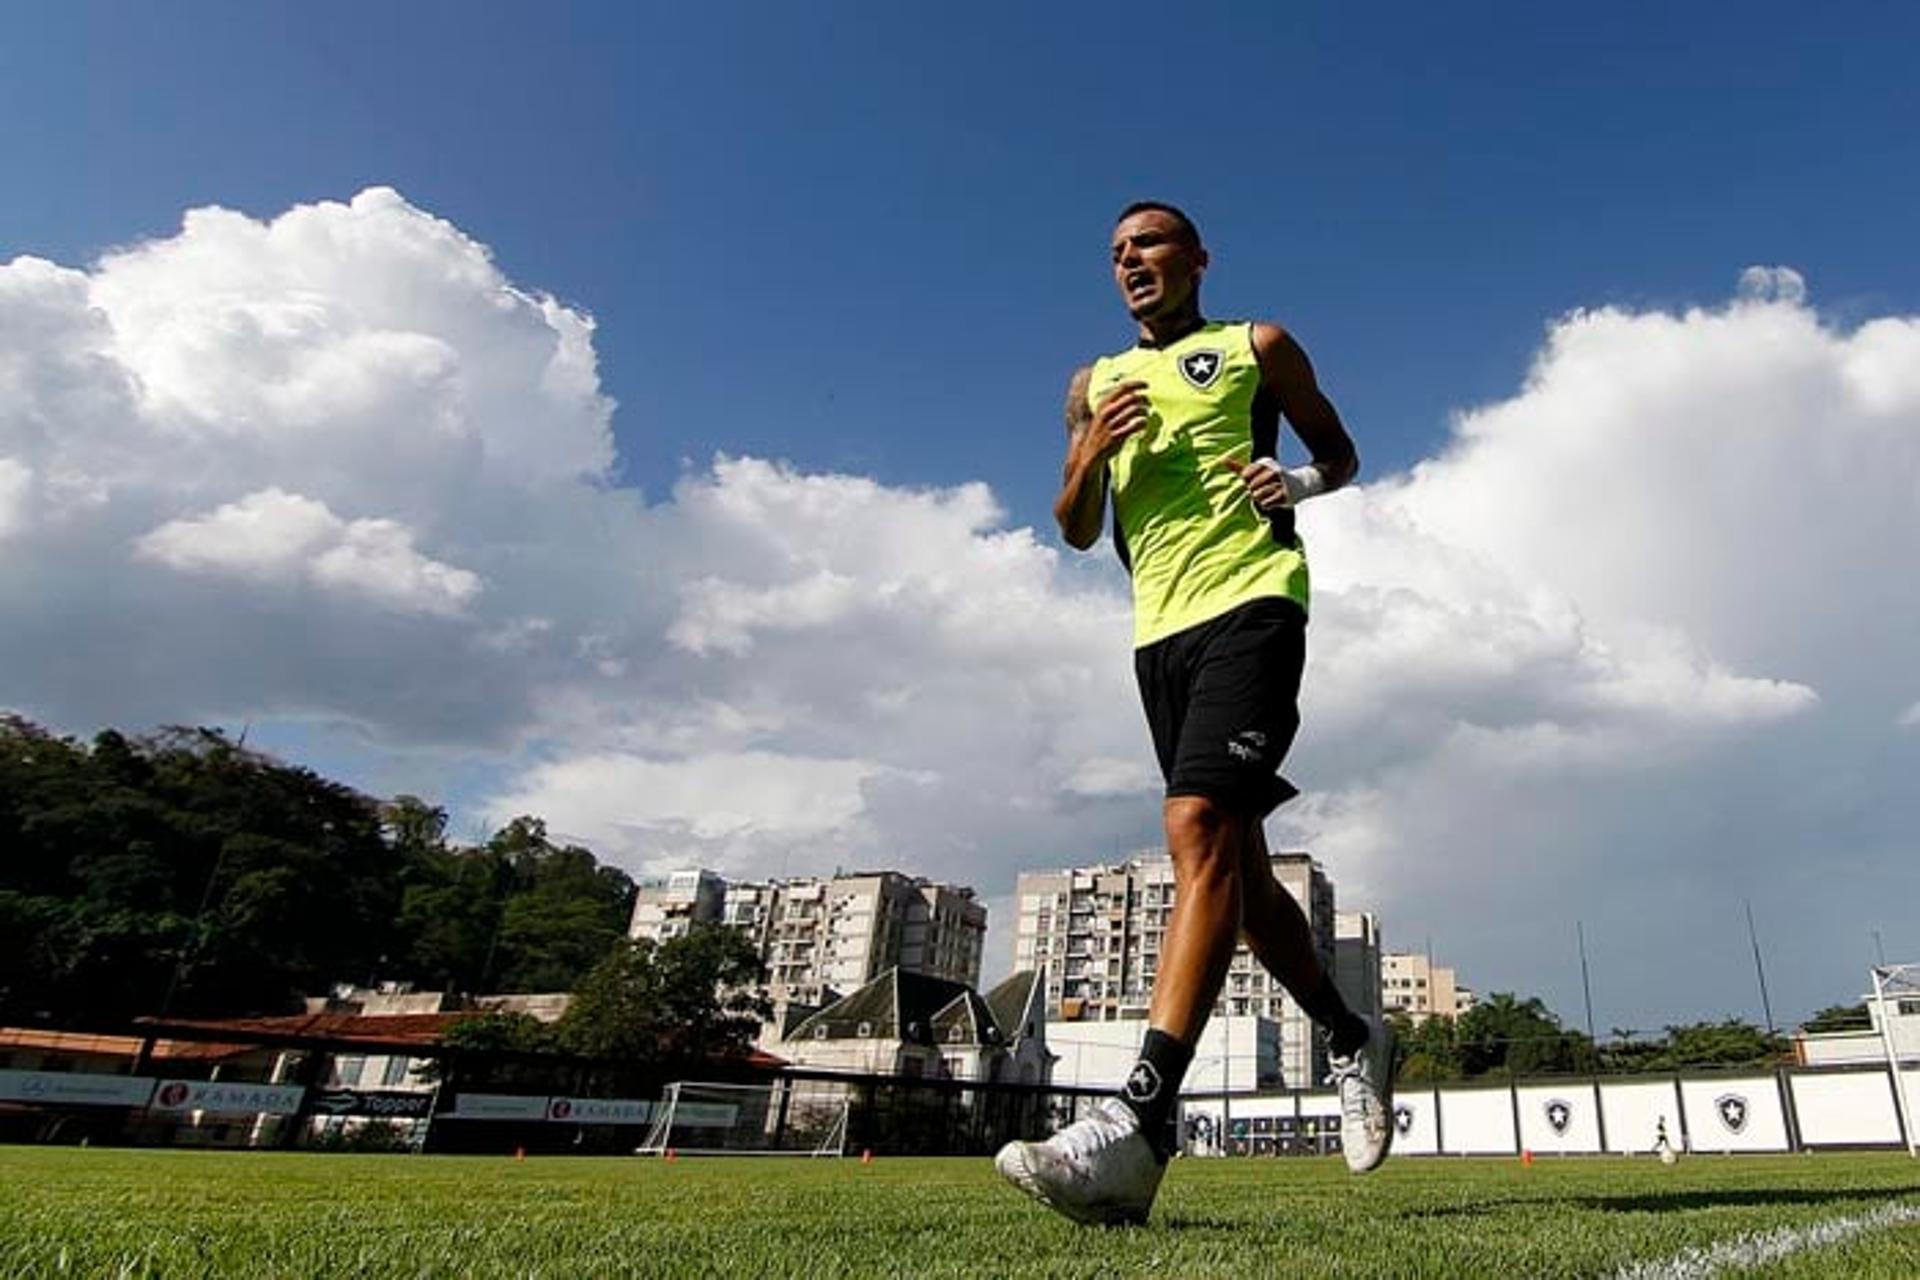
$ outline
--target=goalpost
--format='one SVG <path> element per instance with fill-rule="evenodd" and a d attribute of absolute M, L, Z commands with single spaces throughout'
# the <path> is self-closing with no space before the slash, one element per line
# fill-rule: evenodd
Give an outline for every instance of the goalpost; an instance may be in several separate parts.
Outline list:
<path fill-rule="evenodd" d="M 850 1104 L 846 1085 L 836 1082 L 783 1080 L 765 1086 L 689 1081 L 671 1083 L 655 1107 L 649 1133 L 635 1154 L 842 1156 L 845 1148 Z"/>
<path fill-rule="evenodd" d="M 1879 1030 L 1886 1054 L 1895 1101 L 1910 1157 L 1920 1158 L 1920 1134 L 1915 1133 L 1915 1112 L 1909 1096 L 1906 1074 L 1902 1069 L 1895 1023 L 1897 1017 L 1913 1017 L 1915 1026 L 1920 1029 L 1920 964 L 1878 965 L 1871 970 Z M 1915 1013 L 1905 1013 L 1910 1006 Z"/>

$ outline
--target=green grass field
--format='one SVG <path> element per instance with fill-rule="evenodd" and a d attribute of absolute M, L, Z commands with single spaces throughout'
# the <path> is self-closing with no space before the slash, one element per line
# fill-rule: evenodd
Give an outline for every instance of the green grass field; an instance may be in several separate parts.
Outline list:
<path fill-rule="evenodd" d="M 196 1152 L 0 1147 L 0 1276 L 760 1276 L 1110 1276 L 1606 1276 L 1733 1240 L 1844 1219 L 1920 1211 L 1920 1163 L 1889 1154 L 1687 1159 L 1671 1170 L 1643 1160 L 1398 1160 L 1367 1179 L 1352 1179 L 1337 1160 L 1180 1160 L 1171 1171 L 1150 1225 L 1135 1229 L 1083 1229 L 1059 1220 L 997 1183 L 986 1160 L 628 1159 L 531 1159 Z M 1920 1219 L 1909 1217 L 1754 1269 L 1687 1274 L 1920 1277 Z"/>

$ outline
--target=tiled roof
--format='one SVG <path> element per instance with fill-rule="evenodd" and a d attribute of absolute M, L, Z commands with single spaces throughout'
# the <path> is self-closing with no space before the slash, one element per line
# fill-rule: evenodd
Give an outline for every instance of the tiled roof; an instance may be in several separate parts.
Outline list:
<path fill-rule="evenodd" d="M 143 1042 L 142 1037 L 69 1032 L 36 1028 L 0 1027 L 0 1050 L 29 1050 L 59 1054 L 135 1058 Z M 203 1060 L 223 1058 L 247 1051 L 252 1046 L 162 1039 L 154 1042 L 152 1058 L 173 1060 Z"/>
<path fill-rule="evenodd" d="M 922 974 L 907 972 L 895 967 L 876 977 L 866 985 L 800 1022 L 789 1039 L 901 1039 L 924 1043 L 932 1042 L 935 1016 L 958 999 L 972 994 L 964 984 Z"/>
<path fill-rule="evenodd" d="M 1038 971 L 1030 970 L 1015 973 L 996 985 L 984 998 L 996 1023 L 1009 1043 L 1020 1040 L 1034 985 L 1041 979 Z"/>
<path fill-rule="evenodd" d="M 404 1049 L 435 1045 L 454 1024 L 478 1016 L 474 1011 L 389 1015 L 368 1015 L 328 1013 L 222 1019 L 141 1019 L 159 1028 L 212 1032 L 243 1039 L 249 1035 L 276 1037 L 294 1036 L 319 1039 L 343 1039 L 370 1046 Z"/>

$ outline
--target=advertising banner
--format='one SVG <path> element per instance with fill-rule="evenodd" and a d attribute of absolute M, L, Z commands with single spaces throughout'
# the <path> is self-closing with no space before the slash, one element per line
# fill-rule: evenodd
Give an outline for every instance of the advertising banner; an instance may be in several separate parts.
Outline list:
<path fill-rule="evenodd" d="M 153 1092 L 154 1078 L 103 1074 L 0 1070 L 0 1100 L 56 1105 L 144 1106 Z"/>
<path fill-rule="evenodd" d="M 468 1120 L 537 1121 L 545 1118 L 549 1101 L 547 1096 L 512 1095 L 477 1093 L 461 1093 L 456 1095 L 454 1108 L 449 1114 L 454 1118 Z"/>
<path fill-rule="evenodd" d="M 546 1112 L 546 1119 L 579 1124 L 621 1124 L 634 1125 L 647 1123 L 655 1104 L 650 1100 L 568 1097 L 554 1097 L 549 1100 Z M 676 1114 L 677 1118 L 699 1104 L 682 1104 Z"/>
<path fill-rule="evenodd" d="M 1521 1086 L 1516 1091 L 1520 1121 L 1521 1148 L 1541 1153 L 1597 1153 L 1601 1150 L 1599 1116 L 1594 1087 L 1590 1082 L 1569 1083 L 1544 1086 Z"/>
<path fill-rule="evenodd" d="M 315 1092 L 311 1105 L 312 1112 L 319 1115 L 352 1116 L 416 1119 L 430 1115 L 434 1095 L 429 1092 L 397 1091 L 374 1091 L 339 1089 L 323 1089 Z"/>
<path fill-rule="evenodd" d="M 1338 1093 L 1310 1093 L 1298 1095 L 1297 1110 L 1299 1116 L 1313 1118 L 1330 1124 L 1337 1130 L 1341 1111 Z"/>
<path fill-rule="evenodd" d="M 223 1113 L 289 1115 L 297 1111 L 304 1091 L 302 1087 L 267 1083 L 188 1080 L 162 1080 L 153 1093 L 152 1108 L 172 1112 L 201 1111 Z"/>

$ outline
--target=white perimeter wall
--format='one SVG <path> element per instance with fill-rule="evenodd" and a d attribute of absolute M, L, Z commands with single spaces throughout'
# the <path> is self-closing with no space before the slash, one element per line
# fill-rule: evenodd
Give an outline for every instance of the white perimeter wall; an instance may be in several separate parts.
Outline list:
<path fill-rule="evenodd" d="M 1672 1080 L 1612 1082 L 1601 1085 L 1600 1092 L 1609 1152 L 1625 1154 L 1652 1152 L 1663 1119 L 1670 1144 L 1676 1150 L 1681 1148 L 1683 1128 L 1677 1083 Z"/>
<path fill-rule="evenodd" d="M 1520 1144 L 1523 1149 L 1550 1154 L 1595 1154 L 1601 1151 L 1600 1117 L 1595 1086 L 1589 1083 L 1572 1083 L 1563 1085 L 1521 1085 L 1516 1090 L 1520 1123 Z M 1561 1118 L 1561 1128 L 1555 1125 L 1555 1117 Z"/>
<path fill-rule="evenodd" d="M 1687 1121 L 1687 1146 L 1697 1152 L 1747 1152 L 1784 1151 L 1789 1149 L 1785 1117 L 1777 1079 L 1769 1074 L 1761 1076 L 1682 1080 L 1681 1093 Z"/>
<path fill-rule="evenodd" d="M 1898 1134 L 1898 1125 L 1893 1094 L 1886 1073 L 1839 1073 L 1820 1075 L 1803 1075 L 1790 1078 L 1794 1110 L 1800 1129 L 1804 1146 L 1873 1144 L 1885 1141 L 1888 1134 Z"/>
<path fill-rule="evenodd" d="M 1484 1154 L 1515 1153 L 1519 1149 L 1515 1130 L 1512 1093 L 1509 1088 L 1440 1089 L 1440 1125 L 1444 1150 L 1450 1154 Z"/>
<path fill-rule="evenodd" d="M 1903 1140 L 1888 1074 L 1883 1070 L 1800 1070 L 1784 1074 L 1742 1074 L 1719 1077 L 1533 1081 L 1498 1086 L 1402 1087 L 1395 1096 L 1396 1155 L 1516 1155 L 1523 1149 L 1539 1154 L 1650 1153 L 1662 1121 L 1672 1146 L 1700 1152 L 1779 1152 L 1793 1149 L 1782 1085 L 1789 1092 L 1800 1147 L 1901 1147 Z M 1318 1116 L 1337 1123 L 1338 1099 L 1331 1093 L 1235 1098 L 1230 1103 L 1232 1116 Z M 1218 1099 L 1192 1099 L 1184 1107 L 1189 1115 L 1203 1110 L 1219 1118 Z M 1920 1069 L 1904 1071 L 1913 1100 L 1920 1105 Z"/>

